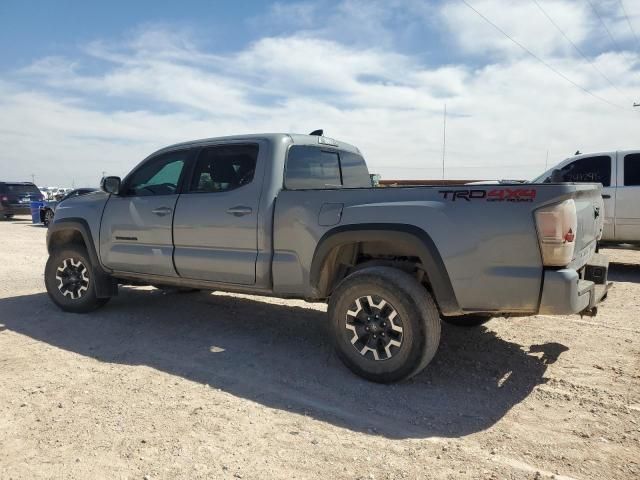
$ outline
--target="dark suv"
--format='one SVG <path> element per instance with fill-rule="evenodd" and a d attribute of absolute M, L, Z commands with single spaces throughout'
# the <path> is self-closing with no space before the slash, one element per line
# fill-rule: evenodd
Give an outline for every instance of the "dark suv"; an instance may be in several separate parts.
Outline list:
<path fill-rule="evenodd" d="M 28 182 L 0 182 L 0 218 L 10 218 L 16 215 L 30 215 L 30 201 L 43 201 L 43 196 L 35 184 Z"/>

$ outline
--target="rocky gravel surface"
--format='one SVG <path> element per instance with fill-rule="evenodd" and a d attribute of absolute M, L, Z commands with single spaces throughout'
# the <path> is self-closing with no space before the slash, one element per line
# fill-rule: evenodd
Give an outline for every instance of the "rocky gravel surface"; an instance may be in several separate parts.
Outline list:
<path fill-rule="evenodd" d="M 0 222 L 0 479 L 69 478 L 193 479 L 218 478 L 479 479 L 640 479 L 640 250 L 606 249 L 612 263 L 610 278 L 616 283 L 596 318 L 538 316 L 492 320 L 483 327 L 467 329 L 444 325 L 442 343 L 434 361 L 423 373 L 408 383 L 389 386 L 372 384 L 358 378 L 345 369 L 330 348 L 325 327 L 325 305 L 244 295 L 164 292 L 151 288 L 127 287 L 103 309 L 88 315 L 63 314 L 45 296 L 42 276 L 46 256 L 44 228 L 30 225 L 25 218 Z"/>

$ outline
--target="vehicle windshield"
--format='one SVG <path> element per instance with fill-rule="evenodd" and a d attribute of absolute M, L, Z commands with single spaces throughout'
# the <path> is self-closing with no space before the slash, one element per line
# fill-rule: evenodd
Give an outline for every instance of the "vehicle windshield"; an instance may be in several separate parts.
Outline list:
<path fill-rule="evenodd" d="M 84 189 L 78 189 L 70 191 L 63 196 L 60 200 L 61 201 L 69 198 L 72 197 L 85 195 L 93 192 L 97 190 L 95 189 L 86 188 Z"/>
<path fill-rule="evenodd" d="M 553 172 L 555 169 L 559 169 L 558 165 L 562 164 L 564 161 L 559 164 L 552 167 L 540 175 L 536 177 L 529 182 L 527 183 L 550 183 L 551 181 L 551 176 Z"/>
<path fill-rule="evenodd" d="M 551 170 L 547 170 L 549 171 L 546 171 L 541 175 L 527 182 L 530 183 L 544 183 L 544 182 L 550 175 Z"/>

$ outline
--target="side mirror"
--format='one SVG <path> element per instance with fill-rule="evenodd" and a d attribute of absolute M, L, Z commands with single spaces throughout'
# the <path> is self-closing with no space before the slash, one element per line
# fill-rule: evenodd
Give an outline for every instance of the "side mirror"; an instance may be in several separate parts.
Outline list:
<path fill-rule="evenodd" d="M 111 194 L 118 195 L 120 191 L 121 181 L 120 177 L 114 176 L 108 176 L 102 178 L 101 183 L 101 189 L 105 192 Z"/>

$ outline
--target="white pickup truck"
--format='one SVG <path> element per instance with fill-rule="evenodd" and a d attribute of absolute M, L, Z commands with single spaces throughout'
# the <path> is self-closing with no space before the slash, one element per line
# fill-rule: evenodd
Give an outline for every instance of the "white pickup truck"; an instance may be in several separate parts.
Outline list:
<path fill-rule="evenodd" d="M 602 241 L 628 243 L 640 243 L 640 150 L 632 150 L 582 154 L 576 155 L 566 159 L 534 180 L 533 182 L 547 183 L 566 182 L 597 182 L 603 185 L 602 194 L 604 202 L 605 217 Z"/>

